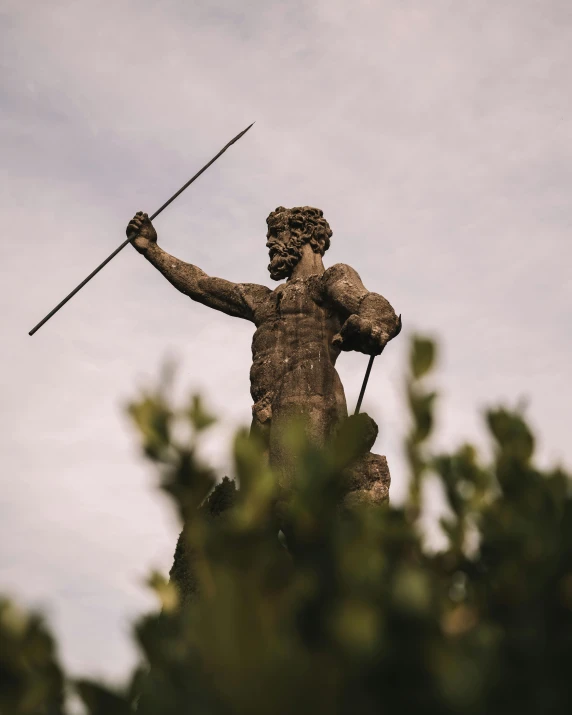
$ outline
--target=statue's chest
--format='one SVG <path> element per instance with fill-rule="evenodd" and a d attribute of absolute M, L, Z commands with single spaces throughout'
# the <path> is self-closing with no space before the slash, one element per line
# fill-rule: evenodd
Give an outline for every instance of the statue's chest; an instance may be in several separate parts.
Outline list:
<path fill-rule="evenodd" d="M 307 319 L 314 320 L 319 320 L 323 319 L 324 307 L 322 303 L 319 276 L 290 281 L 277 287 L 256 310 L 256 325 L 259 327 L 263 325 L 273 326 L 277 329 L 296 322 Z"/>
<path fill-rule="evenodd" d="M 318 304 L 319 296 L 316 289 L 315 281 L 310 278 L 291 281 L 279 286 L 272 294 L 275 314 L 277 318 L 285 318 L 289 316 L 309 316 L 323 312 Z"/>

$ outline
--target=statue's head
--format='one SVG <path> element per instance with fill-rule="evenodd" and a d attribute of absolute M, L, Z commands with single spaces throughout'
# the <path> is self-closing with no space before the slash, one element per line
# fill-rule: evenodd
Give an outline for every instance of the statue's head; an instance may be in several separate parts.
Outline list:
<path fill-rule="evenodd" d="M 268 226 L 267 237 L 267 246 L 269 250 L 270 262 L 268 269 L 272 279 L 279 280 L 289 277 L 302 255 L 302 249 L 305 244 L 309 244 L 313 251 L 323 256 L 330 245 L 330 239 L 332 232 L 328 223 L 323 217 L 322 210 L 307 206 L 288 209 L 280 206 L 268 216 L 266 221 Z"/>

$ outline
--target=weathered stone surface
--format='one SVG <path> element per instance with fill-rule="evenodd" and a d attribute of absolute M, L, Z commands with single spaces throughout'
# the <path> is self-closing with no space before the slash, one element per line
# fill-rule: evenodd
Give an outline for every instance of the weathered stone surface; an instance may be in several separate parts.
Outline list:
<path fill-rule="evenodd" d="M 272 280 L 287 279 L 274 290 L 262 285 L 235 283 L 209 276 L 197 267 L 173 257 L 158 246 L 156 233 L 147 215 L 140 212 L 129 223 L 127 231 L 135 248 L 180 291 L 199 303 L 253 323 L 255 330 L 252 343 L 252 366 L 250 372 L 252 406 L 252 427 L 265 441 L 269 459 L 285 495 L 291 487 L 296 467 L 282 441 L 283 429 L 295 418 L 303 420 L 309 437 L 321 446 L 332 439 L 341 422 L 348 417 L 345 393 L 334 364 L 342 351 L 357 351 L 370 355 L 380 354 L 386 343 L 399 333 L 402 324 L 389 302 L 379 294 L 367 290 L 356 271 L 348 265 L 337 264 L 325 269 L 322 258 L 330 243 L 332 232 L 320 209 L 305 206 L 288 209 L 280 206 L 268 216 L 266 239 L 270 260 L 268 267 Z M 352 489 L 345 501 L 368 500 L 376 504 L 387 498 L 389 475 L 385 458 L 369 453 L 377 435 L 377 426 L 368 425 L 364 432 L 364 453 L 353 467 Z"/>
<path fill-rule="evenodd" d="M 343 501 L 343 506 L 349 507 L 362 504 L 379 505 L 389 500 L 390 475 L 387 463 L 386 457 L 368 452 L 356 461 L 352 467 L 348 469 L 349 489 Z"/>

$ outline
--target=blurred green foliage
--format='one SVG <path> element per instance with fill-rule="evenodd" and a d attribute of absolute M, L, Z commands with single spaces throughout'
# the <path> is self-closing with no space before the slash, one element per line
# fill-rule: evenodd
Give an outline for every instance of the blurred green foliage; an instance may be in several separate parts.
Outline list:
<path fill-rule="evenodd" d="M 289 441 L 300 466 L 296 488 L 288 501 L 280 526 L 276 520 L 277 485 L 259 445 L 242 430 L 234 440 L 234 460 L 239 489 L 227 478 L 216 487 L 216 475 L 197 455 L 200 436 L 214 421 L 195 396 L 183 410 L 175 410 L 168 395 L 169 374 L 165 374 L 155 392 L 144 395 L 129 407 L 145 456 L 156 465 L 161 487 L 173 498 L 184 527 L 171 580 L 154 573 L 148 581 L 160 600 L 161 612 L 141 619 L 134 629 L 142 663 L 121 692 L 91 681 L 71 682 L 61 673 L 50 634 L 39 617 L 23 614 L 7 601 L 0 601 L 0 713 L 63 714 L 65 688 L 78 692 L 90 715 L 121 715 L 135 711 L 142 715 L 221 714 L 410 713 L 519 714 L 572 712 L 572 508 L 571 477 L 559 469 L 544 471 L 534 464 L 534 438 L 521 413 L 501 408 L 486 412 L 486 423 L 494 449 L 493 460 L 485 463 L 473 445 L 463 445 L 452 454 L 435 454 L 430 443 L 436 394 L 426 385 L 437 356 L 434 342 L 417 336 L 412 340 L 406 387 L 411 423 L 404 445 L 410 471 L 410 494 L 404 506 L 339 508 L 344 468 L 352 456 L 354 420 L 330 449 L 320 451 L 305 441 L 303 432 L 294 430 Z M 440 480 L 449 509 L 441 524 L 448 542 L 442 551 L 427 550 L 419 527 L 427 476 Z M 180 438 L 182 421 L 188 437 Z"/>

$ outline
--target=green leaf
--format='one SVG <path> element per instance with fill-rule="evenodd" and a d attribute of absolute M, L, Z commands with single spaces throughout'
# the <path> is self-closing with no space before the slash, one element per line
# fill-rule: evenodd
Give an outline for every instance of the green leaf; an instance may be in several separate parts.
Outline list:
<path fill-rule="evenodd" d="M 161 487 L 174 498 L 176 502 L 184 521 L 191 517 L 208 495 L 216 483 L 216 475 L 210 468 L 205 466 L 198 461 L 195 449 L 179 449 L 163 472 Z"/>
<path fill-rule="evenodd" d="M 412 433 L 412 439 L 417 443 L 423 442 L 430 434 L 432 430 L 434 421 L 433 416 L 434 405 L 437 395 L 435 392 L 427 393 L 418 393 L 417 391 L 410 389 L 409 394 L 409 402 L 414 422 L 414 429 Z"/>
<path fill-rule="evenodd" d="M 206 429 L 216 423 L 216 419 L 204 407 L 201 397 L 198 395 L 193 395 L 190 405 L 186 413 L 191 423 L 196 431 L 200 432 Z"/>
<path fill-rule="evenodd" d="M 419 379 L 427 374 L 433 367 L 436 355 L 436 346 L 433 340 L 419 336 L 414 336 L 412 340 L 410 356 L 410 367 L 412 375 L 415 379 Z"/>
<path fill-rule="evenodd" d="M 156 571 L 153 571 L 147 581 L 148 586 L 155 592 L 161 604 L 162 609 L 167 612 L 176 610 L 180 602 L 180 598 L 178 590 L 175 584 Z"/>
<path fill-rule="evenodd" d="M 141 399 L 128 405 L 128 412 L 139 431 L 141 435 L 144 451 L 149 458 L 155 461 L 159 461 L 165 458 L 165 453 L 171 442 L 171 427 L 173 419 L 173 412 L 160 395 L 145 394 Z"/>
<path fill-rule="evenodd" d="M 497 408 L 486 412 L 486 420 L 489 428 L 495 439 L 502 454 L 516 459 L 524 465 L 528 463 L 534 451 L 534 439 L 531 431 L 521 414 L 501 408 Z"/>

